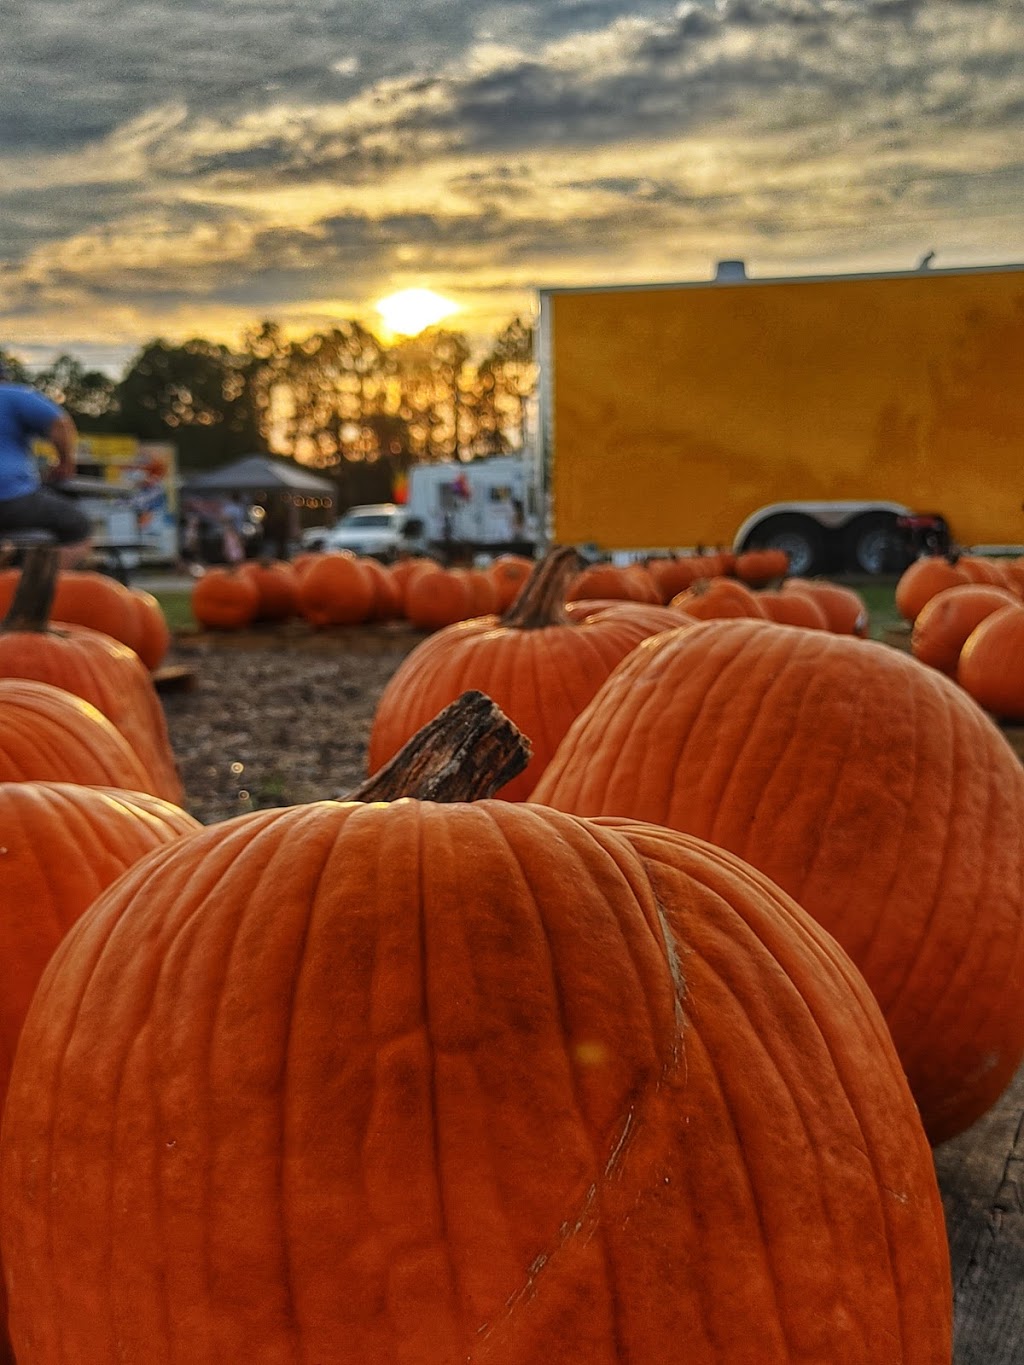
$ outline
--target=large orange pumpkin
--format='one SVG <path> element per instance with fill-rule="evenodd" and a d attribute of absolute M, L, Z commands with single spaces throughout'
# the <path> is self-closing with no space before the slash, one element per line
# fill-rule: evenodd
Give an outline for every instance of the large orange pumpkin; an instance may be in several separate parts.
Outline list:
<path fill-rule="evenodd" d="M 567 729 L 617 663 L 642 640 L 666 626 L 629 613 L 597 612 L 592 618 L 575 623 L 564 608 L 565 584 L 575 571 L 576 557 L 572 550 L 558 549 L 538 564 L 513 606 L 501 618 L 491 615 L 454 624 L 423 641 L 403 660 L 380 696 L 370 736 L 368 758 L 371 773 L 393 756 L 431 717 L 469 688 L 485 690 L 532 742 L 533 756 L 527 771 L 503 789 L 502 799 L 523 800 L 529 793 Z M 414 582 L 413 591 L 429 584 L 426 575 Z M 663 614 L 663 608 L 645 605 L 647 613 Z M 430 580 L 446 576 L 440 570 Z"/>
<path fill-rule="evenodd" d="M 105 786 L 141 792 L 149 792 L 154 779 L 122 733 L 92 703 L 48 683 L 16 678 L 0 678 L 0 782 L 49 781 L 78 783 L 88 786 Z"/>
<path fill-rule="evenodd" d="M 261 812 L 212 827 L 135 865 L 72 930 L 47 970 L 23 1030 L 2 1133 L 3 1252 L 10 1276 L 12 1339 L 22 1365 L 75 1361 L 191 1365 L 301 1360 L 337 1364 L 659 1365 L 682 1357 L 724 1365 L 789 1365 L 796 1360 L 937 1365 L 950 1359 L 950 1293 L 947 1243 L 930 1154 L 883 1023 L 864 984 L 833 942 L 769 882 L 724 852 L 669 831 L 490 800 L 380 800 Z"/>
<path fill-rule="evenodd" d="M 143 790 L 178 804 L 183 800 L 183 787 L 171 747 L 164 712 L 146 666 L 132 649 L 103 634 L 82 626 L 49 624 L 48 614 L 57 568 L 56 550 L 44 549 L 31 552 L 11 607 L 0 628 L 0 677 L 31 679 L 61 688 L 93 704 L 124 736 L 148 773 Z"/>
<path fill-rule="evenodd" d="M 707 622 L 648 641 L 614 673 L 566 736 L 531 798 L 580 815 L 612 814 L 650 820 L 704 837 L 752 862 L 792 895 L 845 947 L 877 995 L 929 1132 L 936 1143 L 961 1131 L 987 1110 L 1011 1080 L 1024 1050 L 1024 770 L 1000 731 L 953 682 L 902 653 L 875 642 L 748 621 Z"/>
<path fill-rule="evenodd" d="M 359 624 L 367 620 L 374 606 L 374 587 L 370 573 L 358 559 L 346 553 L 328 553 L 319 556 L 302 572 L 298 588 L 298 607 L 303 616 L 316 627 Z"/>
<path fill-rule="evenodd" d="M 0 826 L 3 848 L 0 882 L 0 1108 L 4 1101 L 18 1037 L 41 974 L 65 933 L 118 876 L 147 852 L 202 828 L 197 821 L 171 804 L 141 793 L 57 783 L 0 783 Z M 0 1322 L 5 1321 L 5 1297 L 0 1283 Z M 0 1359 L 13 1360 L 0 1341 Z"/>

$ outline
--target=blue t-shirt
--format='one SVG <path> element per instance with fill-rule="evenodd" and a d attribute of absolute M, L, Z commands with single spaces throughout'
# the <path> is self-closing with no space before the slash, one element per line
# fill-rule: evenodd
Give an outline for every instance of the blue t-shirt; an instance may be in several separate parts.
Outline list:
<path fill-rule="evenodd" d="M 61 408 L 43 395 L 26 386 L 0 382 L 0 502 L 32 494 L 40 483 L 39 471 L 31 448 L 34 439 L 46 436 L 61 413 Z"/>

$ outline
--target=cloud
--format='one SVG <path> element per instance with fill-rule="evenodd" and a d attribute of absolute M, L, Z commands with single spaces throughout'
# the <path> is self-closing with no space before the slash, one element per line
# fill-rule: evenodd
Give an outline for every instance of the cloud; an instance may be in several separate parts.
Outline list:
<path fill-rule="evenodd" d="M 602 279 L 678 278 L 708 272 L 717 255 L 745 255 L 765 263 L 910 264 L 923 244 L 994 260 L 1022 254 L 1018 212 L 1024 167 L 1015 153 L 1024 125 L 1024 0 L 754 0 L 627 6 L 619 0 L 489 3 L 383 0 L 373 7 L 330 0 L 152 0 L 129 10 L 120 0 L 92 0 L 71 32 L 64 0 L 22 0 L 0 50 L 0 121 L 16 130 L 0 147 L 0 276 L 8 331 L 22 319 L 30 330 L 60 311 L 118 304 L 121 316 L 160 322 L 193 311 L 227 320 L 274 306 L 296 318 L 336 307 L 366 314 L 376 294 L 407 284 L 429 283 L 478 306 L 484 295 L 526 301 L 531 285 Z"/>

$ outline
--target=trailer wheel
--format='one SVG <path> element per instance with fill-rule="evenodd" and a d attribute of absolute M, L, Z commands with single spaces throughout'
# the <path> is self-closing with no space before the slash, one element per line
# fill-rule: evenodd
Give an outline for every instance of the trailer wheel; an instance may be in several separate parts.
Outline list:
<path fill-rule="evenodd" d="M 773 516 L 758 524 L 748 536 L 743 544 L 743 549 L 766 548 L 783 550 L 789 557 L 789 574 L 805 578 L 825 571 L 825 538 L 821 527 L 811 518 L 794 513 Z"/>
<path fill-rule="evenodd" d="M 857 517 L 846 528 L 844 534 L 844 553 L 845 567 L 853 572 L 874 575 L 903 572 L 912 558 L 905 536 L 900 531 L 895 513 L 876 512 Z"/>

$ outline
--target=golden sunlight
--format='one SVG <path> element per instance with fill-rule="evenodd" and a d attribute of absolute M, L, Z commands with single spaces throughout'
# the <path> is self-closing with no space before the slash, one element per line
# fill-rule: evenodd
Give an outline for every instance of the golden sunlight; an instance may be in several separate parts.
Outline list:
<path fill-rule="evenodd" d="M 411 336 L 459 311 L 459 305 L 432 290 L 424 288 L 410 288 L 385 297 L 375 304 L 376 311 L 380 314 L 389 330 L 396 335 Z"/>

